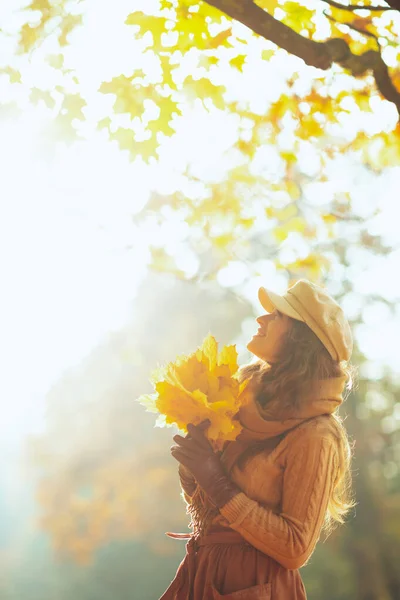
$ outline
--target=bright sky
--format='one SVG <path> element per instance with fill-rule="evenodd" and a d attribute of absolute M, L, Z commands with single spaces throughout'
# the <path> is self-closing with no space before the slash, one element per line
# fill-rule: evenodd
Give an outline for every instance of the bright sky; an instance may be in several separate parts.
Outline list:
<path fill-rule="evenodd" d="M 179 135 L 162 155 L 162 165 L 158 168 L 130 163 L 125 152 L 121 152 L 100 133 L 89 136 L 87 141 L 70 147 L 60 146 L 52 157 L 43 155 L 42 129 L 49 117 L 44 107 L 26 108 L 20 117 L 0 121 L 0 160 L 2 165 L 0 234 L 2 286 L 1 336 L 3 372 L 0 391 L 4 406 L 0 429 L 3 442 L 39 427 L 45 392 L 69 366 L 77 364 L 111 331 L 123 327 L 129 318 L 137 289 L 146 272 L 149 240 L 163 236 L 171 251 L 178 252 L 187 232 L 181 222 L 172 221 L 160 231 L 150 224 L 139 231 L 130 218 L 145 205 L 151 186 L 163 194 L 180 188 L 189 193 L 181 174 L 187 164 L 199 178 L 219 180 L 234 158 L 226 153 L 233 141 L 236 127 L 234 118 L 196 109 L 180 124 Z M 113 28 L 125 17 L 127 3 L 116 3 L 110 14 L 108 5 L 96 3 L 96 11 L 89 12 L 86 34 L 76 41 L 70 60 L 79 66 L 79 74 L 89 98 L 100 81 L 123 71 L 132 72 L 132 59 L 139 50 L 130 33 L 112 35 Z M 398 240 L 398 206 L 397 195 L 399 171 L 393 170 L 379 178 L 339 164 L 332 175 L 339 186 L 353 190 L 354 210 L 367 219 L 369 207 L 381 201 L 382 213 L 375 221 L 373 233 L 381 233 L 391 245 Z M 397 347 L 400 336 L 400 308 L 395 321 L 384 305 L 369 306 L 364 313 L 365 325 L 357 332 L 362 350 L 375 362 L 377 375 L 382 364 L 388 363 L 399 370 Z M 400 254 L 370 263 L 361 249 L 354 252 L 354 272 L 346 275 L 353 278 L 356 291 L 344 307 L 351 317 L 365 295 L 384 292 L 389 301 L 400 297 L 400 281 L 397 276 Z M 257 298 L 258 287 L 267 283 L 278 292 L 284 292 L 286 281 L 266 260 L 256 265 L 261 277 L 247 281 L 248 267 L 236 259 L 219 276 L 220 285 L 230 286 L 252 302 L 256 316 L 261 313 Z M 271 63 L 270 74 L 277 82 L 294 68 L 292 58 L 282 63 Z M 244 321 L 242 337 L 236 341 L 244 359 L 246 343 L 254 333 L 254 318 Z M 18 86 L 10 86 L 6 77 L 0 75 L 0 92 L 6 101 L 19 93 Z M 249 75 L 243 94 L 260 99 L 259 81 Z M 46 72 L 39 61 L 31 67 L 31 78 L 41 75 L 46 84 Z M 182 253 L 180 266 L 190 272 L 194 261 Z M 287 253 L 299 248 L 299 241 L 291 237 L 286 244 Z M 310 202 L 317 203 L 322 191 L 309 189 Z M 96 106 L 100 113 L 111 99 L 102 97 Z M 96 55 L 86 49 L 87 38 L 96 48 Z M 106 26 L 111 44 L 102 43 Z M 231 80 L 235 95 L 240 91 L 236 80 Z M 96 107 L 88 120 L 97 118 Z M 386 110 L 387 124 L 393 116 Z M 344 276 L 337 265 L 337 278 Z"/>

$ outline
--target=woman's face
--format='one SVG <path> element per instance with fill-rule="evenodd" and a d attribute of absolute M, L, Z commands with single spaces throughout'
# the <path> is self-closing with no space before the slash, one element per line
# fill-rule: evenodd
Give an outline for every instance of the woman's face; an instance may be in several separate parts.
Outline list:
<path fill-rule="evenodd" d="M 273 363 L 276 359 L 279 353 L 281 347 L 284 334 L 291 328 L 292 320 L 290 317 L 281 313 L 275 309 L 272 313 L 268 313 L 257 318 L 256 320 L 259 325 L 258 332 L 252 338 L 248 344 L 247 349 L 259 358 L 269 363 Z"/>

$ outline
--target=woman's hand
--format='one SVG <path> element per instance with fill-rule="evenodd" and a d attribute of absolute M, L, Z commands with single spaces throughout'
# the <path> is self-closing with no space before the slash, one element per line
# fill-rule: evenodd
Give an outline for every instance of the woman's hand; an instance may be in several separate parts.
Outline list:
<path fill-rule="evenodd" d="M 204 435 L 204 429 L 208 427 L 210 423 L 208 419 L 196 427 L 191 423 L 187 425 L 188 435 L 184 437 L 176 434 L 172 439 L 179 445 L 171 447 L 171 453 L 173 457 L 185 467 L 189 469 L 200 486 L 207 494 L 215 505 L 220 508 L 241 491 L 238 487 L 233 484 L 227 476 L 219 458 L 214 452 L 210 443 Z"/>
<path fill-rule="evenodd" d="M 203 433 L 209 426 L 211 422 L 207 419 L 196 426 L 189 424 L 187 426 L 188 434 L 184 437 L 176 434 L 172 439 L 179 445 L 171 447 L 171 453 L 174 458 L 179 461 L 181 467 L 184 472 L 190 471 L 195 478 L 196 465 L 203 454 L 213 460 L 211 456 L 216 458 L 212 448 L 210 444 L 203 434 Z"/>
<path fill-rule="evenodd" d="M 197 482 L 194 476 L 190 470 L 183 463 L 179 462 L 178 465 L 178 470 L 181 486 L 185 494 L 186 494 L 190 497 L 193 495 L 197 487 Z M 209 425 L 209 420 L 201 422 L 197 427 L 202 429 L 206 429 Z M 188 432 L 184 438 L 187 439 L 191 436 Z"/>

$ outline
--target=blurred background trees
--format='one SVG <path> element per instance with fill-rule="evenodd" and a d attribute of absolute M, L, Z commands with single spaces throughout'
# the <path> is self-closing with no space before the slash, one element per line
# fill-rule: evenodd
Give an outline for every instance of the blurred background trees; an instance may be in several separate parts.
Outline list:
<path fill-rule="evenodd" d="M 400 17 L 386 4 L 365 10 L 344 9 L 323 1 L 249 3 L 288 28 L 293 47 L 285 52 L 283 42 L 246 27 L 247 9 L 238 14 L 238 2 L 148 1 L 110 7 L 89 2 L 33 1 L 4 9 L 0 41 L 3 52 L 0 65 L 3 195 L 19 229 L 16 235 L 4 219 L 5 256 L 12 258 L 3 287 L 14 292 L 4 311 L 7 356 L 16 356 L 4 402 L 5 417 L 19 402 L 25 421 L 18 438 L 3 425 L 0 509 L 0 593 L 5 600 L 92 598 L 154 600 L 166 589 L 184 554 L 184 543 L 166 538 L 164 531 L 187 531 L 189 519 L 180 495 L 176 464 L 169 452 L 174 429 L 154 429 L 154 417 L 134 402 L 140 394 L 152 391 L 147 377 L 157 365 L 196 348 L 210 330 L 221 344 L 236 343 L 241 363 L 251 359 L 245 346 L 256 328 L 255 317 L 261 313 L 256 289 L 263 284 L 280 292 L 301 276 L 324 284 L 343 306 L 356 337 L 353 361 L 359 368 L 359 384 L 341 410 L 355 444 L 354 481 L 358 505 L 346 524 L 319 545 L 309 565 L 302 572 L 310 600 L 390 600 L 400 597 L 397 558 L 400 554 L 400 423 L 398 338 L 400 331 L 399 295 L 398 196 L 400 145 L 397 104 Z M 45 407 L 35 434 L 23 395 L 11 393 L 19 380 L 26 381 L 25 395 L 29 395 L 32 364 L 53 360 L 59 349 L 84 337 L 85 323 L 93 324 L 82 358 L 72 351 L 37 402 Z M 100 328 L 113 297 L 112 288 L 120 285 L 114 270 L 124 263 L 126 317 Z M 37 324 L 37 336 L 11 345 L 21 328 L 20 306 Z M 330 60 L 314 66 L 301 51 L 320 43 Z M 332 55 L 331 38 L 342 39 L 352 56 Z M 98 253 L 93 230 L 107 238 L 107 253 Z M 375 70 L 356 67 L 379 54 L 381 62 Z M 47 356 L 39 343 L 43 336 L 52 342 Z M 30 284 L 26 288 L 16 286 L 16 272 Z M 20 238 L 26 249 L 19 259 Z"/>

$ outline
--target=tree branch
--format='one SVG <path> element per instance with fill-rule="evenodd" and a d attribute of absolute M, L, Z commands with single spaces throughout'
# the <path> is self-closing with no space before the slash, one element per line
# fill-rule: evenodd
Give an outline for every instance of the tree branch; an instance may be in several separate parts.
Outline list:
<path fill-rule="evenodd" d="M 353 5 L 354 4 L 349 5 L 345 5 L 335 1 L 336 0 L 321 0 L 331 6 L 332 6 L 341 10 L 351 11 L 362 10 L 366 10 L 374 12 L 379 12 L 393 10 L 398 10 L 398 7 L 394 6 L 366 6 L 368 5 L 363 6 Z"/>
<path fill-rule="evenodd" d="M 337 24 L 341 25 L 345 25 L 356 32 L 373 38 L 376 42 L 379 48 L 380 48 L 379 38 L 374 34 L 373 33 L 355 26 L 352 23 L 339 21 L 334 18 L 330 15 L 323 11 L 323 13 L 326 17 L 329 20 Z"/>
<path fill-rule="evenodd" d="M 385 0 L 390 6 L 392 8 L 398 11 L 400 11 L 400 0 Z"/>
<path fill-rule="evenodd" d="M 391 80 L 388 69 L 379 52 L 370 49 L 361 55 L 356 55 L 352 53 L 347 43 L 342 38 L 333 38 L 323 42 L 317 42 L 302 36 L 270 15 L 263 9 L 255 4 L 252 0 L 203 0 L 208 4 L 218 9 L 231 18 L 241 23 L 260 36 L 272 42 L 289 53 L 302 59 L 306 64 L 326 71 L 335 63 L 350 71 L 354 77 L 361 77 L 369 71 L 373 72 L 377 87 L 384 98 L 394 103 L 400 117 L 400 95 Z"/>

